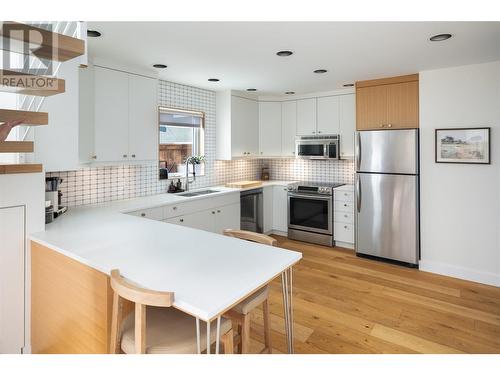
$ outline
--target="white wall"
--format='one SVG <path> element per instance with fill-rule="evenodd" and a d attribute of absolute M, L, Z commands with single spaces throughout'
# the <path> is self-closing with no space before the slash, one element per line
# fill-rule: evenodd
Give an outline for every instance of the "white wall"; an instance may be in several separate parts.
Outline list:
<path fill-rule="evenodd" d="M 421 174 L 421 269 L 489 284 L 500 286 L 500 106 L 500 61 L 496 62 L 420 72 Z M 434 129 L 449 127 L 491 127 L 491 165 L 435 164 Z"/>

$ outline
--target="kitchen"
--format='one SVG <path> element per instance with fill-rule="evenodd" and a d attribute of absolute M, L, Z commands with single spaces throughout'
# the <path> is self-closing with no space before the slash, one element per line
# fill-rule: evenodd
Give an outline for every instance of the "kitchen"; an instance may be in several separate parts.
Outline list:
<path fill-rule="evenodd" d="M 38 112 L 49 113 L 48 126 L 29 126 L 26 139 L 35 143 L 33 152 L 21 152 L 15 165 L 43 166 L 43 172 L 2 174 L 2 233 L 14 249 L 25 249 L 8 261 L 27 272 L 3 272 L 5 289 L 16 302 L 1 326 L 13 338 L 1 352 L 62 353 L 109 353 L 114 331 L 113 282 L 129 282 L 150 290 L 176 293 L 165 310 L 177 310 L 192 318 L 189 352 L 304 353 L 498 353 L 499 306 L 498 209 L 493 200 L 499 179 L 491 149 L 482 165 L 440 164 L 437 160 L 437 129 L 484 129 L 493 148 L 498 139 L 500 50 L 494 48 L 499 37 L 496 23 L 464 23 L 392 26 L 423 56 L 394 54 L 401 67 L 376 70 L 378 61 L 353 68 L 331 81 L 337 66 L 316 61 L 322 53 L 311 54 L 297 36 L 306 29 L 343 34 L 353 25 L 296 25 L 286 50 L 284 40 L 275 40 L 256 66 L 286 72 L 264 88 L 266 70 L 254 74 L 255 83 L 215 68 L 209 75 L 200 67 L 179 68 L 182 62 L 196 61 L 196 47 L 192 55 L 179 47 L 179 61 L 131 59 L 126 53 L 128 23 L 87 22 L 74 27 L 84 27 L 89 52 L 60 64 L 57 76 L 65 81 L 65 93 L 41 100 Z M 193 35 L 204 33 L 222 39 L 223 25 L 181 25 L 174 25 L 185 36 L 171 45 L 194 45 Z M 232 229 L 267 235 L 277 246 L 262 245 L 221 235 Z M 138 25 L 152 40 L 139 48 L 151 48 L 155 26 L 167 33 L 174 27 L 166 23 Z M 252 297 L 259 306 L 244 314 L 228 313 Z M 380 38 L 391 26 L 371 24 L 365 29 Z M 482 49 L 472 57 L 468 42 L 483 39 Z M 232 25 L 243 39 L 251 25 Z M 241 50 L 231 55 L 241 63 L 247 57 Z M 449 28 L 449 37 L 439 36 L 435 29 Z M 263 24 L 263 34 L 282 25 Z M 117 268 L 126 279 L 114 278 L 111 272 Z M 474 205 L 459 204 L 475 197 Z M 452 59 L 448 47 L 461 57 Z M 130 337 L 123 334 L 122 350 Z M 89 311 L 100 312 L 89 320 Z"/>

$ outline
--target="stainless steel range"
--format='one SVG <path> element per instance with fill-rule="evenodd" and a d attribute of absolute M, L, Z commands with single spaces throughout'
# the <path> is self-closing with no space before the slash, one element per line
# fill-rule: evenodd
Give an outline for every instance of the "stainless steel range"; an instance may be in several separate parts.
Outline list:
<path fill-rule="evenodd" d="M 330 183 L 304 182 L 300 182 L 288 185 L 288 238 L 329 246 L 334 246 L 333 234 L 333 189 L 344 184 Z"/>

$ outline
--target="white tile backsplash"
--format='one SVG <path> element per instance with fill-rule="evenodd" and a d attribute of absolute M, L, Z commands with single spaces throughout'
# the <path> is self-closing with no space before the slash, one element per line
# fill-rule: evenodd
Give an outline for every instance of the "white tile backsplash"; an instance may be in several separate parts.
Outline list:
<path fill-rule="evenodd" d="M 261 169 L 263 165 L 269 166 L 271 179 L 282 180 L 303 180 L 333 182 L 353 183 L 354 177 L 354 163 L 350 161 L 318 161 L 287 159 L 265 160 L 239 160 L 227 161 L 215 160 L 215 139 L 216 135 L 215 120 L 216 96 L 214 91 L 159 80 L 159 105 L 168 107 L 197 110 L 205 112 L 205 152 L 206 160 L 204 176 L 198 176 L 191 188 L 197 188 L 224 184 L 228 182 L 259 179 Z M 165 192 L 170 181 L 158 179 L 158 166 L 156 162 L 150 162 L 140 165 L 128 165 L 87 167 L 74 171 L 50 172 L 46 176 L 58 176 L 64 180 L 61 185 L 62 199 L 62 204 L 70 207 L 157 194 Z"/>
<path fill-rule="evenodd" d="M 323 182 L 333 182 L 349 184 L 354 184 L 354 161 L 350 160 L 341 160 L 337 161 L 321 160 L 291 159 L 270 159 L 263 161 L 263 166 L 268 166 L 270 171 L 270 178 L 274 180 L 282 180 L 289 181 L 293 180 Z"/>

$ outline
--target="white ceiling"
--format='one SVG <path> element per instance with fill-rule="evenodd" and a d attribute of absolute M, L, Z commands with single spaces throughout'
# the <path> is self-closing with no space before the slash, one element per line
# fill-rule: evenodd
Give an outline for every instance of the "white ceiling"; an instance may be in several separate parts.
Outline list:
<path fill-rule="evenodd" d="M 150 66 L 155 63 L 167 64 L 168 68 L 158 72 L 162 79 L 214 90 L 257 88 L 259 94 L 281 94 L 286 91 L 294 91 L 298 94 L 338 89 L 344 84 L 360 80 L 413 73 L 423 70 L 491 61 L 500 59 L 500 22 L 249 22 L 88 22 L 88 28 L 102 32 L 102 38 L 89 38 L 89 55 L 136 67 L 158 71 Z M 430 42 L 428 37 L 440 33 L 451 33 L 454 37 L 444 42 Z M 280 50 L 291 50 L 295 53 L 289 57 L 278 57 L 275 53 Z M 314 74 L 313 69 L 328 69 L 327 74 Z M 206 81 L 210 77 L 221 79 L 217 84 Z"/>

